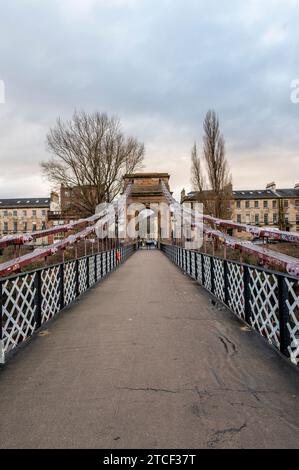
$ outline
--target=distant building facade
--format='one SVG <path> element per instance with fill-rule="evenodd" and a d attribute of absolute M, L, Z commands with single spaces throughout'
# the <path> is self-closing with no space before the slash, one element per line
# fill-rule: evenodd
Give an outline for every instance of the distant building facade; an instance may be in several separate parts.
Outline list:
<path fill-rule="evenodd" d="M 79 202 L 83 199 L 80 196 L 82 188 L 76 187 L 71 188 L 61 185 L 60 189 L 59 200 L 59 205 L 55 209 L 51 209 L 48 213 L 48 227 L 55 227 L 69 223 L 80 219 L 89 217 L 92 214 Z M 84 190 L 92 196 L 94 196 L 95 188 L 91 186 L 85 186 Z M 65 237 L 65 233 L 58 233 L 53 236 L 53 241 L 57 241 Z"/>
<path fill-rule="evenodd" d="M 266 189 L 262 190 L 236 190 L 232 192 L 233 196 L 230 202 L 231 215 L 231 219 L 235 222 L 264 227 L 269 227 L 276 228 L 287 231 L 299 231 L 299 184 L 296 184 L 294 188 L 288 189 L 277 189 L 276 185 L 274 182 L 267 185 Z M 186 202 L 197 202 L 199 197 L 199 192 L 192 192 L 186 195 L 183 189 L 181 196 L 181 203 Z"/>
<path fill-rule="evenodd" d="M 44 230 L 49 227 L 48 220 L 48 215 L 50 210 L 58 206 L 58 195 L 53 192 L 49 198 L 24 198 L 4 199 L 0 199 L 0 236 L 21 233 L 33 232 L 35 231 Z M 39 243 L 47 243 L 47 240 L 40 240 Z"/>

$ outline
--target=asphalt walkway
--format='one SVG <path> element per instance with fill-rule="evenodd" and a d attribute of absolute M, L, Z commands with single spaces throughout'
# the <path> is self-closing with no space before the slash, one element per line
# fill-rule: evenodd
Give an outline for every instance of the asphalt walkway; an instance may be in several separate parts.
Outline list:
<path fill-rule="evenodd" d="M 16 355 L 0 373 L 0 448 L 266 448 L 299 448 L 299 373 L 259 337 L 243 325 L 227 310 L 214 307 L 209 297 L 197 284 L 185 276 L 159 251 L 142 251 L 136 253 L 122 266 L 99 285 L 84 295 L 74 306 L 64 311 L 50 327 Z"/>

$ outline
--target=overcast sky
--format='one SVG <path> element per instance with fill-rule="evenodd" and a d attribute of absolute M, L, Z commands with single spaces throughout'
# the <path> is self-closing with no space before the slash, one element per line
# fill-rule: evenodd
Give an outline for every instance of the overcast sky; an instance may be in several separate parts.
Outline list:
<path fill-rule="evenodd" d="M 49 194 L 49 184 L 41 178 L 39 162 L 50 157 L 45 150 L 45 135 L 57 116 L 69 119 L 74 109 L 97 110 L 119 115 L 125 131 L 144 141 L 146 148 L 145 171 L 169 171 L 172 187 L 176 193 L 184 187 L 190 189 L 190 150 L 195 139 L 202 148 L 202 122 L 207 109 L 214 108 L 219 115 L 226 142 L 227 156 L 232 170 L 235 189 L 262 188 L 273 179 L 281 187 L 293 187 L 299 180 L 299 104 L 293 104 L 290 99 L 292 80 L 299 78 L 299 0 L 24 0 L 2 1 L 0 19 L 0 78 L 6 85 L 6 104 L 0 104 L 0 197 L 45 196 Z"/>

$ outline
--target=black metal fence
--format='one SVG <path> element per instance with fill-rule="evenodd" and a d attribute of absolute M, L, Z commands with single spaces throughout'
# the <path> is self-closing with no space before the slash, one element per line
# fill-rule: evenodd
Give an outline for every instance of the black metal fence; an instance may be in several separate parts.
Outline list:
<path fill-rule="evenodd" d="M 277 348 L 295 364 L 299 366 L 299 279 L 294 277 L 257 267 L 223 259 L 171 245 L 161 244 L 161 250 L 179 267 L 229 308 L 238 316 L 256 330 Z"/>
<path fill-rule="evenodd" d="M 25 342 L 43 326 L 63 309 L 68 306 L 82 294 L 92 287 L 127 259 L 136 250 L 136 245 L 132 244 L 120 248 L 102 252 L 74 260 L 6 278 L 0 279 L 0 363 L 4 363 L 12 351 Z"/>

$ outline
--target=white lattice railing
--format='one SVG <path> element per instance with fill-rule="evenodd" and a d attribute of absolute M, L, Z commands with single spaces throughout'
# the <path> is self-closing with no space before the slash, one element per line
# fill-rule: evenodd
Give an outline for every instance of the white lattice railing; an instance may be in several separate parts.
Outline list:
<path fill-rule="evenodd" d="M 249 284 L 250 294 L 250 301 L 251 314 L 250 323 L 260 334 L 264 336 L 272 343 L 279 348 L 280 346 L 280 334 L 279 311 L 279 300 L 278 279 L 276 274 L 268 274 L 267 272 L 258 270 L 253 268 L 249 268 L 250 280 Z"/>
<path fill-rule="evenodd" d="M 77 297 L 85 292 L 114 269 L 117 265 L 116 249 L 110 251 L 97 254 L 39 270 L 0 280 L 0 328 L 0 363 L 4 363 L 10 352 L 30 338 L 40 327 L 44 325 L 56 315 L 65 307 L 70 305 Z M 134 244 L 120 248 L 120 262 L 125 261 L 135 250 Z"/>
<path fill-rule="evenodd" d="M 288 293 L 286 303 L 289 314 L 288 316 L 287 327 L 290 338 L 290 341 L 288 346 L 288 350 L 291 359 L 295 364 L 299 364 L 299 280 L 293 280 L 286 278 L 287 291 Z"/>
<path fill-rule="evenodd" d="M 22 342 L 32 335 L 36 327 L 36 312 L 37 306 L 36 302 L 37 288 L 36 281 L 37 277 L 37 273 L 29 273 L 18 277 L 5 280 L 2 284 L 2 300 L 1 304 L 2 310 L 2 345 L 4 354 L 9 352 Z"/>
<path fill-rule="evenodd" d="M 293 363 L 299 365 L 299 279 L 280 273 L 270 271 L 260 268 L 218 258 L 197 252 L 190 251 L 171 245 L 161 244 L 161 250 L 182 269 L 217 298 L 226 305 L 239 317 L 244 320 L 253 328 L 284 354 L 288 356 Z"/>
<path fill-rule="evenodd" d="M 41 324 L 43 324 L 50 320 L 51 318 L 59 312 L 61 305 L 61 270 L 60 266 L 54 266 L 47 269 L 41 270 L 41 295 L 42 299 L 41 308 Z"/>
<path fill-rule="evenodd" d="M 244 273 L 243 266 L 228 261 L 227 266 L 228 288 L 228 295 L 229 299 L 228 304 L 229 308 L 241 318 L 245 320 L 245 310 L 244 287 Z"/>

